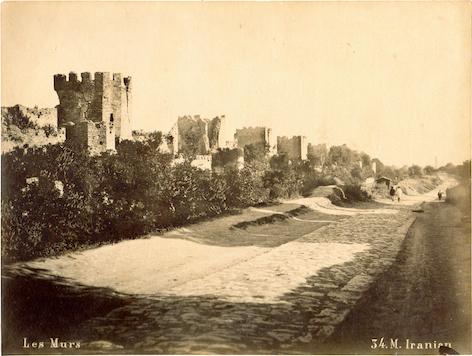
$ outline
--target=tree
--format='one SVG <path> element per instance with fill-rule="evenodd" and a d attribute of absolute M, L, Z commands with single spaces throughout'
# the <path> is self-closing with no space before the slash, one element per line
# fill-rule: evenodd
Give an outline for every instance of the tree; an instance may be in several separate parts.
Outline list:
<path fill-rule="evenodd" d="M 351 173 L 352 178 L 359 180 L 362 180 L 363 177 L 361 168 L 359 167 L 355 167 L 351 170 L 350 174 Z"/>
<path fill-rule="evenodd" d="M 278 154 L 271 157 L 269 162 L 271 170 L 278 170 L 276 171 L 285 170 L 289 170 L 291 164 L 287 154 Z"/>
<path fill-rule="evenodd" d="M 423 170 L 425 174 L 430 175 L 434 173 L 436 171 L 435 168 L 429 165 L 425 167 L 424 168 Z"/>
<path fill-rule="evenodd" d="M 229 207 L 241 208 L 265 202 L 268 198 L 268 192 L 263 183 L 263 178 L 265 171 L 258 162 L 251 162 L 245 164 L 244 168 L 240 170 L 233 168 L 227 167 L 223 174 L 224 178 L 227 183 L 227 191 L 226 195 L 227 203 Z"/>
<path fill-rule="evenodd" d="M 266 157 L 269 149 L 268 145 L 266 145 L 262 143 L 253 143 L 255 144 L 250 144 L 245 146 L 244 149 L 244 161 L 249 163 L 251 162 L 255 162 L 260 161 L 258 162 L 266 161 Z"/>
<path fill-rule="evenodd" d="M 354 151 L 349 148 L 345 144 L 341 146 L 332 146 L 329 151 L 328 159 L 329 163 L 336 165 L 342 166 L 346 168 L 352 168 L 356 164 L 358 164 L 359 160 L 359 154 L 355 151 Z"/>
<path fill-rule="evenodd" d="M 385 166 L 381 169 L 383 170 L 379 173 L 381 173 L 380 175 L 384 176 L 393 180 L 395 180 L 397 177 L 395 170 L 391 167 L 389 166 Z"/>
<path fill-rule="evenodd" d="M 372 166 L 371 165 L 371 159 L 369 155 L 365 153 L 361 153 L 360 156 L 361 156 L 361 160 L 363 168 Z"/>
<path fill-rule="evenodd" d="M 308 144 L 307 153 L 307 158 L 311 163 L 314 167 L 319 166 L 323 166 L 325 163 L 328 157 L 328 150 L 325 144 L 312 145 L 311 143 Z"/>
<path fill-rule="evenodd" d="M 422 174 L 422 170 L 420 166 L 417 165 L 413 165 L 408 168 L 408 173 L 410 177 L 420 177 Z"/>

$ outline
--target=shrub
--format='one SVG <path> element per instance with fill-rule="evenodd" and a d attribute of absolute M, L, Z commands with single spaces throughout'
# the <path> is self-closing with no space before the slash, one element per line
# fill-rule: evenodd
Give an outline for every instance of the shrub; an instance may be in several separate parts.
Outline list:
<path fill-rule="evenodd" d="M 50 137 L 51 135 L 55 136 L 57 135 L 57 131 L 56 130 L 53 126 L 48 124 L 48 125 L 42 127 L 43 130 L 46 136 L 46 137 Z"/>
<path fill-rule="evenodd" d="M 422 176 L 423 172 L 422 168 L 420 166 L 416 165 L 412 165 L 412 166 L 408 168 L 408 173 L 410 177 L 418 177 Z"/>
<path fill-rule="evenodd" d="M 340 206 L 344 205 L 343 204 L 343 200 L 341 196 L 335 192 L 332 192 L 328 197 L 332 204 Z"/>
<path fill-rule="evenodd" d="M 224 173 L 225 180 L 227 183 L 226 197 L 228 206 L 238 208 L 242 208 L 267 202 L 269 198 L 269 193 L 263 182 L 263 177 L 264 171 L 261 165 L 255 163 L 250 164 L 246 164 L 242 170 L 230 169 L 226 169 Z"/>
<path fill-rule="evenodd" d="M 352 185 L 346 185 L 342 186 L 342 188 L 347 199 L 347 201 L 351 202 L 362 201 L 369 201 L 370 199 L 368 193 L 361 189 L 360 185 L 356 185 L 350 184 Z"/>
<path fill-rule="evenodd" d="M 12 107 L 2 108 L 2 123 L 8 126 L 14 126 L 18 127 L 21 131 L 25 132 L 30 129 L 37 129 L 38 127 L 36 123 L 32 121 L 26 116 L 18 105 Z"/>

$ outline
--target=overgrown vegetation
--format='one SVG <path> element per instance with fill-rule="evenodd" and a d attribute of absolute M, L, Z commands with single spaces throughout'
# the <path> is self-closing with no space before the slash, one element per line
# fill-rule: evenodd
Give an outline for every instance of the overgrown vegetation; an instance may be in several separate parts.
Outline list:
<path fill-rule="evenodd" d="M 164 138 L 161 133 L 155 132 L 138 141 L 124 141 L 118 144 L 116 154 L 105 153 L 99 156 L 88 156 L 85 152 L 59 144 L 27 149 L 18 148 L 2 156 L 2 255 L 6 261 L 25 260 L 40 256 L 54 255 L 81 247 L 134 238 L 153 231 L 163 230 L 238 209 L 310 193 L 317 186 L 342 182 L 346 196 L 350 201 L 369 199 L 360 188 L 361 180 L 373 175 L 370 156 L 342 146 L 331 147 L 320 168 L 320 160 L 313 156 L 305 161 L 291 161 L 286 156 L 276 155 L 268 159 L 265 153 L 268 148 L 255 146 L 245 149 L 245 165 L 241 171 L 232 166 L 217 172 L 202 170 L 192 166 L 190 156 L 182 163 L 174 163 L 171 155 L 158 151 Z"/>
<path fill-rule="evenodd" d="M 54 126 L 50 124 L 52 118 L 54 118 L 53 112 L 48 109 L 41 109 L 35 108 L 31 109 L 18 105 L 11 107 L 1 107 L 2 125 L 2 152 L 6 152 L 12 150 L 16 147 L 41 146 L 49 143 L 53 144 L 63 140 Z"/>
<path fill-rule="evenodd" d="M 287 176 L 283 171 L 272 171 L 268 162 L 258 161 L 250 162 L 241 170 L 229 168 L 220 173 L 201 170 L 192 166 L 189 159 L 179 164 L 173 164 L 171 155 L 159 152 L 162 134 L 153 134 L 142 142 L 124 141 L 118 145 L 116 154 L 105 153 L 100 156 L 90 157 L 85 152 L 61 145 L 49 145 L 41 148 L 17 149 L 2 155 L 2 254 L 6 261 L 24 260 L 40 256 L 54 255 L 72 249 L 93 244 L 107 243 L 136 237 L 152 231 L 166 229 L 200 219 L 221 214 L 228 211 L 292 196 L 298 193 L 289 180 L 296 174 L 292 172 Z"/>

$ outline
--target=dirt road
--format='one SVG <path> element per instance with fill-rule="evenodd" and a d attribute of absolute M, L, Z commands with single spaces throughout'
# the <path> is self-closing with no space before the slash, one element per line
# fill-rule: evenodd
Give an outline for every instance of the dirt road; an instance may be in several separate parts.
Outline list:
<path fill-rule="evenodd" d="M 324 349 L 340 353 L 353 352 L 362 353 L 437 354 L 437 350 L 428 349 L 429 344 L 450 343 L 455 350 L 462 354 L 471 354 L 471 295 L 470 212 L 462 211 L 450 204 L 429 203 L 424 205 L 424 213 L 420 214 L 410 230 L 394 265 L 376 281 L 374 285 L 326 343 Z M 377 339 L 376 344 L 379 345 L 380 339 L 384 337 L 385 348 L 380 347 L 374 348 L 373 338 Z"/>

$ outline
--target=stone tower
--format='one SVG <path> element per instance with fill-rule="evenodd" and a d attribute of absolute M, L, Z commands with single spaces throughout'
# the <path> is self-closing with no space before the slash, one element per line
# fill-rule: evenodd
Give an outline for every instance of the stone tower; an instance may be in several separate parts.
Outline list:
<path fill-rule="evenodd" d="M 307 160 L 307 144 L 305 136 L 292 136 L 291 138 L 284 136 L 277 136 L 277 150 L 278 154 L 286 154 L 289 159 L 296 160 Z"/>
<path fill-rule="evenodd" d="M 267 155 L 270 156 L 274 155 L 276 151 L 276 145 L 273 141 L 272 130 L 266 127 L 244 127 L 241 129 L 237 129 L 234 137 L 237 147 L 243 149 L 249 145 L 257 145 L 261 147 L 267 148 Z"/>
<path fill-rule="evenodd" d="M 77 73 L 70 72 L 68 80 L 65 75 L 60 74 L 54 75 L 54 88 L 58 95 L 60 104 L 58 106 L 58 127 L 66 126 L 66 142 L 88 147 L 91 153 L 96 154 L 108 150 L 115 150 L 115 137 L 120 140 L 131 139 L 131 77 L 125 77 L 115 72 L 111 78 L 108 72 L 96 72 L 93 79 L 89 72 L 81 73 L 81 80 L 77 79 Z"/>

